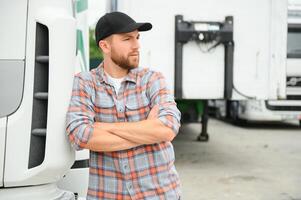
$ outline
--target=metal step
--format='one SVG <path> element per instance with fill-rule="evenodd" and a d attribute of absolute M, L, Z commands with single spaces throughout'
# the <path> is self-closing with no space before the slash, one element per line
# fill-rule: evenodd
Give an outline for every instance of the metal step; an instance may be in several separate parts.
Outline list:
<path fill-rule="evenodd" d="M 48 63 L 49 61 L 49 56 L 45 55 L 41 55 L 36 57 L 36 61 L 40 63 Z"/>
<path fill-rule="evenodd" d="M 34 98 L 41 100 L 48 100 L 48 92 L 38 92 L 34 94 Z"/>
<path fill-rule="evenodd" d="M 33 130 L 32 131 L 32 135 L 46 137 L 46 129 L 35 129 Z"/>

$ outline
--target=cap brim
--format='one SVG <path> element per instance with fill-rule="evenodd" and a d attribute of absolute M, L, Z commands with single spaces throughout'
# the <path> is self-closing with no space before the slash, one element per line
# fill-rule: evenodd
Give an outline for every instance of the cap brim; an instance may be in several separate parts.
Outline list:
<path fill-rule="evenodd" d="M 136 30 L 141 31 L 147 31 L 152 29 L 152 24 L 150 23 L 134 23 L 132 24 L 131 24 L 124 28 L 118 31 L 120 33 L 126 33 L 131 32 Z"/>
<path fill-rule="evenodd" d="M 152 24 L 150 23 L 136 23 L 139 25 L 138 28 L 139 31 L 147 31 L 152 29 Z"/>

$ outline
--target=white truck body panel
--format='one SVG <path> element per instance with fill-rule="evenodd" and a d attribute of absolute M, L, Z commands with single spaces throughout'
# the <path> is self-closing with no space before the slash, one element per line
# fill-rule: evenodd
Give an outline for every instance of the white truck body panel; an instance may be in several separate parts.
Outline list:
<path fill-rule="evenodd" d="M 32 186 L 26 187 L 0 189 L 0 195 L 1 199 L 6 200 L 35 200 L 74 200 L 74 196 L 72 192 L 60 190 L 55 184 L 44 184 L 46 185 L 41 185 L 30 187 Z"/>
<path fill-rule="evenodd" d="M 301 78 L 301 72 L 300 59 L 292 58 L 290 59 L 288 59 L 287 62 L 287 76 L 300 76 Z"/>
<path fill-rule="evenodd" d="M 18 1 L 20 0 L 10 0 L 10 3 L 6 3 L 5 1 L 0 1 L 0 22 L 1 26 L 0 49 L 0 59 L 13 60 L 24 60 L 25 56 L 26 30 L 27 12 L 28 1 L 26 0 Z"/>
<path fill-rule="evenodd" d="M 288 122 L 297 123 L 300 119 L 301 115 L 300 111 L 280 111 L 269 110 L 266 106 L 265 101 L 261 100 L 257 101 L 256 100 L 252 101 L 240 101 L 239 104 L 239 110 L 238 114 L 240 119 L 243 119 L 249 121 L 261 121 Z M 269 104 L 276 106 L 286 106 L 292 104 L 296 106 L 301 106 L 300 101 L 289 102 L 285 100 L 279 100 L 277 101 L 269 101 Z"/>
<path fill-rule="evenodd" d="M 89 70 L 89 34 L 88 17 L 90 17 L 88 12 L 88 4 L 87 0 L 79 0 L 74 2 L 76 23 L 77 31 L 77 53 L 75 65 L 75 73 Z M 89 158 L 89 152 L 88 148 L 83 150 L 75 152 L 75 161 L 74 166 L 70 169 L 68 171 L 64 176 L 64 177 L 57 182 L 58 187 L 72 192 L 77 193 L 79 198 L 85 198 L 87 194 L 89 173 L 89 168 L 87 165 Z M 100 7 L 96 7 L 93 9 L 98 10 L 105 6 L 104 2 L 97 2 Z M 81 183 L 79 184 L 73 184 L 75 183 Z"/>

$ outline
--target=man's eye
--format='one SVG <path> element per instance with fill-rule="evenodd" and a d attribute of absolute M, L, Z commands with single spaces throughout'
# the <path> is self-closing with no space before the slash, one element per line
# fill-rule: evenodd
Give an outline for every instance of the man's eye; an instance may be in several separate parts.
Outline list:
<path fill-rule="evenodd" d="M 129 38 L 124 38 L 124 41 L 129 40 L 131 39 Z"/>

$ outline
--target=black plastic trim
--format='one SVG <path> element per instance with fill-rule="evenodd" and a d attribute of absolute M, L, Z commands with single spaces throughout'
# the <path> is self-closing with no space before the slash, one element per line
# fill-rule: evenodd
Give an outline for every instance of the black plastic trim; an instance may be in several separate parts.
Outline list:
<path fill-rule="evenodd" d="M 89 159 L 85 159 L 87 160 L 79 160 L 75 161 L 71 168 L 72 169 L 85 168 L 89 168 Z"/>
<path fill-rule="evenodd" d="M 301 95 L 287 95 L 287 98 L 285 99 L 290 100 L 301 100 Z"/>
<path fill-rule="evenodd" d="M 47 128 L 48 98 L 49 64 L 49 31 L 47 27 L 43 24 L 37 23 L 36 26 L 35 56 L 34 77 L 33 105 L 32 110 L 32 120 L 31 129 L 30 150 L 29 157 L 28 168 L 32 168 L 41 165 L 45 157 L 45 148 L 47 133 Z"/>
<path fill-rule="evenodd" d="M 299 24 L 289 23 L 288 26 L 288 32 L 301 33 L 301 24 Z"/>
<path fill-rule="evenodd" d="M 288 53 L 287 56 L 287 58 L 301 58 L 301 53 Z"/>
<path fill-rule="evenodd" d="M 301 106 L 274 106 L 269 104 L 268 101 L 265 101 L 266 108 L 273 111 L 301 111 Z"/>

